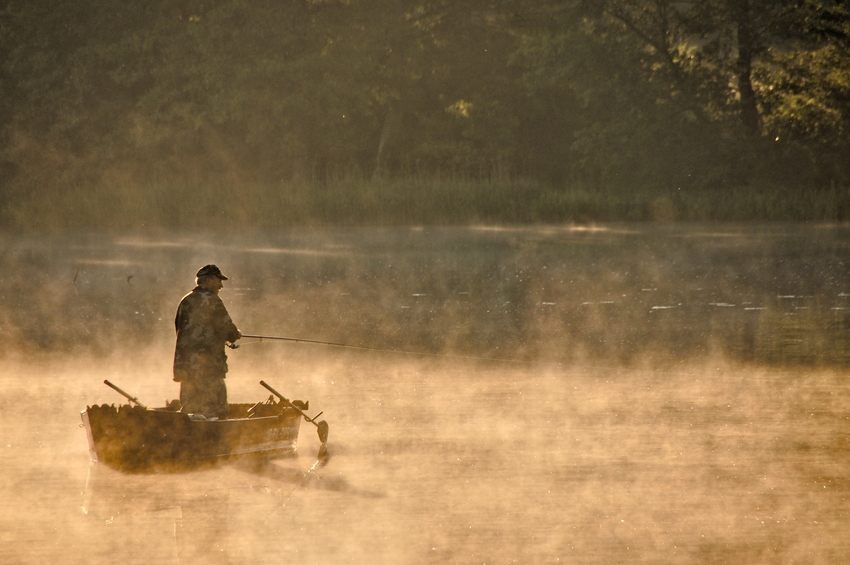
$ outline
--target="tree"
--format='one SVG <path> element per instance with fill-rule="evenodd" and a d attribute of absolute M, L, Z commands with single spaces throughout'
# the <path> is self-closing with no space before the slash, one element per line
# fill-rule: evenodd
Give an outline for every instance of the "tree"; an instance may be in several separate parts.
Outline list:
<path fill-rule="evenodd" d="M 786 130 L 792 126 L 781 114 L 797 115 L 796 138 L 801 140 L 800 127 L 816 127 L 834 144 L 847 137 L 837 110 L 843 97 L 841 57 L 846 51 L 841 38 L 846 38 L 846 11 L 841 2 L 777 0 L 704 0 L 696 3 L 661 0 L 554 1 L 537 3 L 512 2 L 523 15 L 525 39 L 521 51 L 527 71 L 525 83 L 536 88 L 535 97 L 539 97 L 541 80 L 564 93 L 571 92 L 582 102 L 582 119 L 573 125 L 574 143 L 566 154 L 603 185 L 619 181 L 674 185 L 743 184 L 783 168 L 789 148 L 779 151 L 773 143 L 779 128 Z M 800 99 L 789 98 L 785 93 L 798 91 L 806 83 L 809 114 L 790 110 L 789 104 L 799 106 Z M 823 141 L 810 136 L 803 144 L 808 147 L 823 147 Z M 832 77 L 814 87 L 817 77 Z M 830 65 L 836 72 L 823 72 Z"/>
<path fill-rule="evenodd" d="M 90 0 L 33 2 L 0 4 L 0 90 L 0 132 L 3 142 L 0 177 L 20 170 L 15 186 L 42 190 L 49 186 L 122 182 L 192 186 L 210 180 L 248 186 L 295 178 L 322 180 L 343 174 L 377 178 L 394 175 L 451 173 L 479 178 L 522 175 L 546 180 L 559 187 L 577 181 L 603 190 L 612 184 L 669 187 L 739 184 L 786 174 L 792 163 L 799 182 L 845 182 L 848 121 L 848 12 L 838 0 L 478 0 L 295 0 L 283 3 L 270 0 L 194 0 L 106 3 Z"/>

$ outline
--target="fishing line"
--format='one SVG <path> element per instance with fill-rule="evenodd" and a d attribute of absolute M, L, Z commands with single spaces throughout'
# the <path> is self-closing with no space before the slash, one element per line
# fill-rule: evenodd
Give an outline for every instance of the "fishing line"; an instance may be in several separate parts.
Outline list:
<path fill-rule="evenodd" d="M 251 342 L 239 345 L 249 345 L 258 344 L 267 340 L 344 348 L 365 351 L 415 356 L 501 363 L 511 363 L 519 365 L 526 365 L 547 366 L 572 369 L 582 371 L 596 371 L 621 374 L 632 373 L 639 373 L 674 376 L 705 376 L 705 371 L 697 371 L 692 367 L 687 367 L 677 371 L 673 368 L 648 368 L 598 365 L 575 365 L 561 361 L 529 360 L 493 357 L 444 354 L 374 347 L 292 337 L 249 334 L 242 334 L 243 338 L 257 339 L 257 342 Z M 791 373 L 774 369 L 763 369 L 764 376 L 759 378 L 769 378 Z M 710 362 L 705 368 L 711 372 L 723 372 L 736 369 L 732 367 L 714 366 Z"/>
<path fill-rule="evenodd" d="M 245 345 L 261 343 L 265 340 L 280 341 L 317 345 L 393 354 L 475 361 L 481 361 L 501 363 L 509 363 L 527 365 L 550 366 L 564 368 L 569 367 L 573 369 L 613 372 L 626 372 L 635 373 L 640 372 L 658 374 L 687 375 L 692 373 L 634 368 L 601 366 L 597 365 L 569 365 L 561 361 L 526 360 L 507 358 L 445 354 L 383 348 L 346 344 L 342 343 L 292 337 L 243 334 L 241 338 L 249 338 L 259 340 Z"/>
<path fill-rule="evenodd" d="M 253 343 L 260 343 L 265 340 L 281 341 L 327 346 L 393 354 L 454 359 L 495 362 L 525 364 L 550 365 L 562 366 L 562 363 L 551 361 L 537 361 L 492 357 L 458 355 L 422 352 L 363 346 L 308 339 L 290 337 L 247 334 L 243 334 L 241 338 L 248 338 L 259 340 Z"/>

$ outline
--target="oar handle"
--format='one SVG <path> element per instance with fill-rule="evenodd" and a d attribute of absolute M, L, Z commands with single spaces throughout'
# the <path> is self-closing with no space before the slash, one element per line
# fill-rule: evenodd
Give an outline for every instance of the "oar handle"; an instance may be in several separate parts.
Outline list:
<path fill-rule="evenodd" d="M 109 381 L 104 379 L 104 384 L 110 387 L 125 397 L 132 402 L 136 403 L 140 408 L 148 408 L 143 404 L 136 398 L 127 393 L 120 388 Z"/>
<path fill-rule="evenodd" d="M 275 395 L 283 402 L 297 411 L 309 421 L 310 419 L 302 410 L 293 404 L 285 397 L 262 380 L 261 380 L 259 384 L 264 387 Z"/>

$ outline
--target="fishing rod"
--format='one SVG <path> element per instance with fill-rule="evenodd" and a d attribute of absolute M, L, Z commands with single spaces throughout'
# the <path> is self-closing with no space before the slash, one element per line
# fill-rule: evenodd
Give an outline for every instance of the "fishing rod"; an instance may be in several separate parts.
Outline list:
<path fill-rule="evenodd" d="M 444 354 L 381 348 L 355 345 L 333 342 L 291 337 L 248 334 L 242 334 L 242 338 L 248 338 L 257 339 L 261 341 L 266 340 L 281 341 L 346 348 L 367 351 L 419 356 L 484 361 L 530 364 L 539 364 L 542 362 L 536 361 L 530 361 L 506 358 L 471 356 Z M 234 349 L 239 346 L 236 344 L 228 344 L 228 346 Z M 550 362 L 545 364 L 554 364 Z M 553 363 L 559 365 L 561 363 Z"/>
<path fill-rule="evenodd" d="M 261 341 L 266 340 L 287 341 L 297 343 L 303 343 L 330 346 L 365 350 L 382 351 L 388 351 L 370 347 L 344 344 L 332 342 L 299 338 L 276 336 L 242 334 L 242 338 L 250 338 L 257 339 Z"/>

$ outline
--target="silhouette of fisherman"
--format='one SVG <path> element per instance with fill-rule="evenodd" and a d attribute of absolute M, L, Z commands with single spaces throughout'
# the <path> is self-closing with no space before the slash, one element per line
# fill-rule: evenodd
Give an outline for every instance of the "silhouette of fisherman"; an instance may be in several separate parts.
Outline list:
<path fill-rule="evenodd" d="M 225 377 L 228 370 L 225 346 L 228 342 L 233 343 L 242 336 L 231 318 L 218 294 L 227 278 L 215 264 L 202 267 L 196 274 L 196 287 L 182 299 L 176 311 L 175 326 L 177 335 L 173 369 L 173 380 L 181 383 L 180 395 L 181 411 L 210 419 L 226 418 L 228 411 Z"/>

